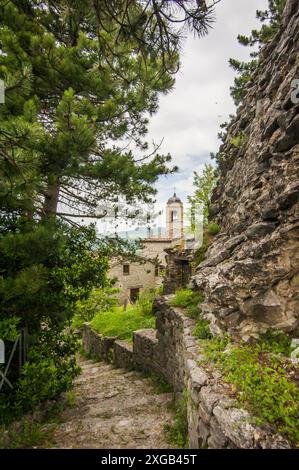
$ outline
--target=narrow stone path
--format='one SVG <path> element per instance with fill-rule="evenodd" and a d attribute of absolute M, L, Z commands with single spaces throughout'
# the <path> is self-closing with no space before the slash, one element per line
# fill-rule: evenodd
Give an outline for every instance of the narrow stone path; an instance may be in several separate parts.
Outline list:
<path fill-rule="evenodd" d="M 101 362 L 95 362 L 81 358 L 80 365 L 83 371 L 76 381 L 74 391 L 76 399 L 76 405 L 63 411 L 62 416 L 62 423 L 58 425 L 54 433 L 53 448 L 157 448 L 169 448 L 164 431 L 164 425 L 171 422 L 171 413 L 168 406 L 172 397 L 169 393 L 157 394 L 148 378 L 144 378 L 141 374 L 135 371 L 129 372 L 115 368 L 111 365 Z"/>

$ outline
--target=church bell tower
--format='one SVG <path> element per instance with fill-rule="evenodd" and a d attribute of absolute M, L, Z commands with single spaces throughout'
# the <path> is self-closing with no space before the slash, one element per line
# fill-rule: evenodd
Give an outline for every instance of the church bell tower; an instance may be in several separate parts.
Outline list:
<path fill-rule="evenodd" d="M 167 237 L 171 239 L 183 238 L 183 204 L 179 197 L 178 198 L 175 192 L 174 195 L 168 200 L 166 210 L 166 229 Z"/>

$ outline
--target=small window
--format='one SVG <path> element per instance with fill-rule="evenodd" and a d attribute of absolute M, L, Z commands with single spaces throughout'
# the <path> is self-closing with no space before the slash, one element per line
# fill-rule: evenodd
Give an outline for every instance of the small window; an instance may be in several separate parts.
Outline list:
<path fill-rule="evenodd" d="M 129 264 L 125 264 L 124 266 L 123 264 L 123 274 L 125 275 L 129 275 L 130 273 L 130 266 Z"/>
<path fill-rule="evenodd" d="M 178 215 L 177 211 L 171 211 L 171 222 L 177 221 L 178 219 Z"/>
<path fill-rule="evenodd" d="M 159 275 L 159 266 L 157 266 L 159 265 L 155 266 L 155 276 L 158 277 Z"/>

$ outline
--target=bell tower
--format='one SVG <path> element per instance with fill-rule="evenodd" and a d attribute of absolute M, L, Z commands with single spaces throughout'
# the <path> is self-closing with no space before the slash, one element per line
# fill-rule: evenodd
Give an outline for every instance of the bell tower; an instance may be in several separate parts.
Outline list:
<path fill-rule="evenodd" d="M 179 197 L 178 198 L 174 191 L 174 195 L 168 200 L 166 208 L 166 229 L 167 237 L 171 239 L 182 238 L 183 236 L 183 204 Z"/>

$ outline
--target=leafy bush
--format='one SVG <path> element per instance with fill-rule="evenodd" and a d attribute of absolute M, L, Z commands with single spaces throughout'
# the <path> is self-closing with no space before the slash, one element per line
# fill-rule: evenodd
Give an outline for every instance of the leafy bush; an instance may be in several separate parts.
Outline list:
<path fill-rule="evenodd" d="M 10 318 L 5 318 L 1 320 L 0 321 L 0 339 L 4 340 L 5 341 L 15 341 L 18 335 L 17 327 L 20 321 L 20 319 L 16 317 L 12 317 Z"/>
<path fill-rule="evenodd" d="M 201 309 L 196 305 L 189 305 L 191 306 L 187 307 L 186 311 L 184 312 L 187 317 L 194 319 L 198 319 L 201 313 Z"/>
<path fill-rule="evenodd" d="M 90 294 L 87 299 L 84 299 L 77 302 L 76 307 L 75 314 L 72 323 L 72 328 L 81 328 L 84 322 L 90 322 L 94 317 L 97 313 L 111 310 L 111 309 L 117 305 L 118 301 L 116 294 L 120 291 L 117 288 L 107 287 L 102 289 L 94 289 Z"/>
<path fill-rule="evenodd" d="M 247 141 L 248 137 L 241 131 L 235 136 L 231 139 L 231 144 L 238 148 L 241 148 Z"/>
<path fill-rule="evenodd" d="M 215 235 L 219 233 L 221 229 L 220 230 L 220 226 L 216 223 L 210 223 L 207 228 L 209 234 L 211 235 Z"/>
<path fill-rule="evenodd" d="M 76 364 L 75 353 L 78 347 L 77 339 L 72 336 L 60 331 L 53 329 L 48 329 L 44 325 L 44 329 L 36 339 L 34 345 L 30 350 L 27 361 L 21 370 L 20 377 L 14 385 L 12 392 L 1 397 L 0 410 L 0 422 L 5 424 L 8 423 L 22 414 L 33 409 L 43 401 L 52 399 L 71 387 L 73 379 L 79 374 L 80 370 Z"/>
<path fill-rule="evenodd" d="M 209 322 L 203 319 L 199 319 L 193 332 L 193 335 L 199 339 L 211 339 L 212 337 L 212 335 L 209 326 Z"/>
<path fill-rule="evenodd" d="M 197 291 L 194 291 L 186 289 L 179 289 L 181 290 L 177 290 L 175 294 L 175 298 L 170 301 L 171 305 L 178 307 L 186 308 L 190 306 L 195 306 L 203 300 L 203 296 L 201 292 Z"/>
<path fill-rule="evenodd" d="M 8 377 L 14 386 L 12 390 L 5 385 L 0 398 L 0 422 L 8 422 L 46 399 L 50 399 L 69 387 L 78 370 L 75 361 L 73 340 L 71 336 L 63 335 L 63 331 L 70 323 L 77 301 L 87 298 L 94 286 L 106 287 L 109 283 L 107 278 L 108 260 L 111 250 L 109 243 L 97 239 L 94 226 L 75 228 L 52 219 L 39 221 L 18 216 L 3 218 L 0 214 L 0 309 L 1 313 L 0 338 L 5 339 L 8 353 L 17 335 L 17 328 L 27 327 L 29 342 L 29 353 L 28 360 L 20 373 L 16 355 L 10 368 Z"/>
<path fill-rule="evenodd" d="M 259 345 L 262 351 L 269 352 L 276 354 L 282 354 L 286 356 L 289 356 L 291 352 L 291 341 L 289 337 L 285 333 L 278 331 L 272 331 L 270 330 L 264 334 L 260 335 Z"/>
<path fill-rule="evenodd" d="M 225 380 L 235 385 L 239 393 L 239 400 L 257 416 L 259 423 L 267 422 L 274 426 L 278 432 L 285 434 L 293 443 L 297 444 L 299 440 L 298 420 L 299 416 L 299 390 L 295 383 L 291 381 L 284 358 L 277 353 L 289 351 L 287 338 L 282 334 L 278 334 L 275 341 L 275 335 L 268 334 L 269 342 L 264 335 L 259 342 L 253 345 L 243 344 L 234 347 L 228 352 L 224 351 L 228 343 L 228 338 L 214 338 L 203 343 L 206 357 L 221 366 Z"/>
<path fill-rule="evenodd" d="M 158 289 L 153 289 L 151 290 L 143 290 L 140 294 L 139 298 L 136 304 L 136 306 L 139 311 L 141 315 L 150 316 L 152 316 L 152 312 L 153 304 L 155 298 L 158 292 Z"/>
<path fill-rule="evenodd" d="M 206 358 L 206 359 L 216 363 L 218 362 L 220 357 L 222 357 L 220 353 L 223 353 L 230 341 L 228 336 L 220 337 L 217 336 L 203 342 L 202 345 L 204 346 L 204 350 Z"/>

